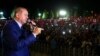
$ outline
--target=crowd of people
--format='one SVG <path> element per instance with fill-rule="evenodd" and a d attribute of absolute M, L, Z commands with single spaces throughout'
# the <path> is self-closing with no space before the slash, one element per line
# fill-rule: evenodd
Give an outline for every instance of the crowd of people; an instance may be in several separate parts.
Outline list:
<path fill-rule="evenodd" d="M 69 17 L 70 20 L 64 19 L 36 19 L 32 20 L 35 21 L 38 27 L 40 27 L 44 29 L 40 35 L 38 35 L 39 39 L 39 41 L 47 43 L 49 43 L 49 45 L 50 45 L 52 49 L 54 49 L 59 46 L 68 46 L 78 48 L 83 48 L 90 47 L 95 49 L 97 54 L 99 54 L 100 44 L 100 22 L 99 24 L 100 20 L 100 16 L 94 16 L 96 17 L 92 16 L 87 16 L 89 17 Z M 0 29 L 1 31 L 4 25 L 4 23 L 8 22 L 6 20 L 4 21 L 1 20 L 0 25 Z"/>

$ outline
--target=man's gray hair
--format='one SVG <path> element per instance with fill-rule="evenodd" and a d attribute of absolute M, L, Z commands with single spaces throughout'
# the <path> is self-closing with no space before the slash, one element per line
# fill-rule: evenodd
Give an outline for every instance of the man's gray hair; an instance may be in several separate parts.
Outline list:
<path fill-rule="evenodd" d="M 11 16 L 11 18 L 15 18 L 16 17 L 16 13 L 20 12 L 22 8 L 23 9 L 24 9 L 28 10 L 26 8 L 22 7 L 17 7 L 12 11 Z"/>

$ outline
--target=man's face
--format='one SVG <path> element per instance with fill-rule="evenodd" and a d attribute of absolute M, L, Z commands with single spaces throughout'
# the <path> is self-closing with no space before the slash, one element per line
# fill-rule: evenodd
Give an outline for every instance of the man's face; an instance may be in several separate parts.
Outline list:
<path fill-rule="evenodd" d="M 28 16 L 28 11 L 26 9 L 22 9 L 22 10 L 18 15 L 18 20 L 23 24 L 27 22 Z"/>

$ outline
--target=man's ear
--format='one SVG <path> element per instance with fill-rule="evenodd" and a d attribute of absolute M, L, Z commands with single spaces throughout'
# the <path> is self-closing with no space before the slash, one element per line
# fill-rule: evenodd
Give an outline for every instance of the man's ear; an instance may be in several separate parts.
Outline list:
<path fill-rule="evenodd" d="M 19 13 L 16 13 L 16 17 L 19 17 Z"/>

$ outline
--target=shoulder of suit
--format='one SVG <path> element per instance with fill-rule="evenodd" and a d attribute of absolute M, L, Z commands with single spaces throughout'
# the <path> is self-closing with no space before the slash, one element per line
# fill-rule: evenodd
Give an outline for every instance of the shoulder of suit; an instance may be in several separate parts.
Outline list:
<path fill-rule="evenodd" d="M 17 25 L 15 21 L 13 20 L 9 20 L 6 22 L 6 26 L 13 26 Z"/>

